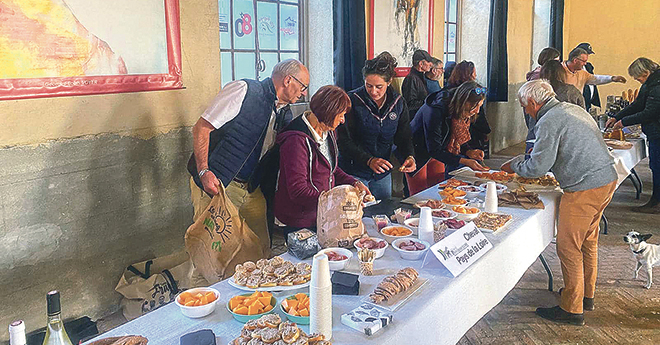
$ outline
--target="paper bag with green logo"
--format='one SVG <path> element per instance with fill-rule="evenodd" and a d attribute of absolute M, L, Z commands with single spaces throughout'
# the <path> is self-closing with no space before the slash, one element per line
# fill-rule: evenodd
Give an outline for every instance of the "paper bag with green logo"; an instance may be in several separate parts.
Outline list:
<path fill-rule="evenodd" d="M 236 208 L 226 195 L 224 187 L 219 185 L 219 194 L 214 196 L 209 205 L 194 224 L 189 227 L 185 235 L 185 245 L 195 267 L 204 277 L 211 284 L 232 276 L 236 265 L 248 261 L 255 261 L 263 257 L 260 240 L 239 215 Z"/>
<path fill-rule="evenodd" d="M 345 247 L 350 248 L 355 240 L 361 237 L 365 233 L 362 221 L 363 212 L 362 203 L 363 194 L 356 187 L 348 185 L 341 185 L 335 187 L 328 191 L 322 192 L 318 199 L 317 216 L 317 230 L 318 242 L 323 248 L 334 247 Z"/>
<path fill-rule="evenodd" d="M 184 250 L 170 255 L 133 264 L 127 267 L 115 288 L 123 297 L 120 303 L 124 317 L 129 320 L 136 318 L 173 301 L 179 292 L 193 287 L 192 280 L 193 268 L 188 255 Z"/>

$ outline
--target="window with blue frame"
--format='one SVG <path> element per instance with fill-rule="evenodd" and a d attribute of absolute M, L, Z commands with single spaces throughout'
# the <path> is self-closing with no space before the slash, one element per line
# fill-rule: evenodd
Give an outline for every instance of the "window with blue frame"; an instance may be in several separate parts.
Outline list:
<path fill-rule="evenodd" d="M 445 13 L 445 22 L 444 53 L 444 62 L 454 61 L 455 62 L 457 58 L 457 46 L 458 20 L 458 8 L 459 0 L 448 0 L 444 3 L 446 4 Z"/>
<path fill-rule="evenodd" d="M 270 76 L 273 66 L 280 61 L 290 58 L 303 59 L 302 51 L 303 43 L 301 26 L 303 17 L 302 13 L 304 0 L 218 0 L 219 8 L 219 24 L 222 85 L 234 80 L 245 78 L 261 80 Z"/>

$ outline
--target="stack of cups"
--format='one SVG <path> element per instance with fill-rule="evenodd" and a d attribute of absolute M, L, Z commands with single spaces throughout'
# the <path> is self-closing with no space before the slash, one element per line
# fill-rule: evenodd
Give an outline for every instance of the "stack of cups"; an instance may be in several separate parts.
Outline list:
<path fill-rule="evenodd" d="M 320 253 L 313 257 L 311 280 L 309 288 L 310 304 L 310 332 L 323 334 L 326 340 L 332 339 L 332 286 L 328 258 L 326 254 Z"/>
<path fill-rule="evenodd" d="M 432 210 L 428 207 L 421 207 L 420 217 L 418 227 L 418 238 L 431 244 L 434 243 L 434 227 L 432 217 Z"/>
<path fill-rule="evenodd" d="M 485 203 L 485 211 L 491 213 L 497 213 L 498 209 L 498 202 L 497 187 L 495 182 L 489 181 L 487 184 Z"/>

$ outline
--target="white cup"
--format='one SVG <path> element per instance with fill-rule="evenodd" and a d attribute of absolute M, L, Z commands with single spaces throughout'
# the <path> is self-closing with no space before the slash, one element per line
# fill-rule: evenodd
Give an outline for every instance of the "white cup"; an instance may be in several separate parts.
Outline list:
<path fill-rule="evenodd" d="M 495 182 L 489 181 L 487 183 L 485 203 L 485 211 L 491 213 L 497 213 L 498 209 L 498 202 L 497 187 Z"/>

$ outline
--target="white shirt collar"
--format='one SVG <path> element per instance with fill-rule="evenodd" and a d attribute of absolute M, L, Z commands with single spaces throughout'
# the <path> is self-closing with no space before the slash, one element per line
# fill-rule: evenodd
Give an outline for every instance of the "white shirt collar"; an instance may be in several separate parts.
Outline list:
<path fill-rule="evenodd" d="M 327 137 L 327 132 L 324 132 L 322 137 L 319 135 L 308 120 L 306 116 L 310 113 L 308 112 L 307 112 L 302 115 L 303 119 L 303 120 L 310 130 L 314 139 L 317 143 L 322 144 L 324 143 Z"/>

